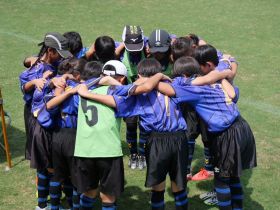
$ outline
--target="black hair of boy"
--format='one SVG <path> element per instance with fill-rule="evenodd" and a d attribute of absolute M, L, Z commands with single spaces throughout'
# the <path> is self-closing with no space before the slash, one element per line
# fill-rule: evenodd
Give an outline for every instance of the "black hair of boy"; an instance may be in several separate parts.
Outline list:
<path fill-rule="evenodd" d="M 174 63 L 178 58 L 185 56 L 193 56 L 194 50 L 193 46 L 193 42 L 190 38 L 180 37 L 175 40 L 171 46 L 171 52 Z"/>
<path fill-rule="evenodd" d="M 82 49 L 83 48 L 82 39 L 79 33 L 77 32 L 72 31 L 70 32 L 66 32 L 62 35 L 68 40 L 69 44 L 69 51 L 74 55 L 78 54 Z"/>
<path fill-rule="evenodd" d="M 186 57 L 182 57 L 176 60 L 173 67 L 173 76 L 176 77 L 182 76 L 184 75 L 188 77 L 194 76 L 195 75 L 199 75 L 201 74 L 200 67 L 198 63 L 193 57 L 189 57 L 185 56 Z"/>
<path fill-rule="evenodd" d="M 85 64 L 84 69 L 81 75 L 81 79 L 83 80 L 87 80 L 93 78 L 98 78 L 102 73 L 102 64 L 100 62 L 94 61 L 92 61 Z"/>
<path fill-rule="evenodd" d="M 206 62 L 211 62 L 216 66 L 218 65 L 219 61 L 217 53 L 217 50 L 212 46 L 208 44 L 206 45 L 198 46 L 195 50 L 194 56 L 198 63 L 201 65 L 205 66 L 208 63 Z"/>
<path fill-rule="evenodd" d="M 84 69 L 85 63 L 86 65 L 86 60 L 82 59 L 78 59 L 73 57 L 68 59 L 67 59 L 63 61 L 59 64 L 58 69 L 58 74 L 61 75 L 67 73 L 74 75 L 81 74 L 83 74 L 82 73 Z"/>
<path fill-rule="evenodd" d="M 153 58 L 146 58 L 139 62 L 139 64 L 137 66 L 138 74 L 144 77 L 149 77 L 155 75 L 157 73 L 161 72 L 162 67 L 160 63 L 160 62 Z"/>
<path fill-rule="evenodd" d="M 113 39 L 111 37 L 107 36 L 99 36 L 95 41 L 95 50 L 96 56 L 99 62 L 105 63 L 110 60 L 115 60 L 115 43 Z"/>
<path fill-rule="evenodd" d="M 199 44 L 199 38 L 196 34 L 190 33 L 187 37 L 191 39 L 192 40 L 194 45 L 198 46 Z"/>

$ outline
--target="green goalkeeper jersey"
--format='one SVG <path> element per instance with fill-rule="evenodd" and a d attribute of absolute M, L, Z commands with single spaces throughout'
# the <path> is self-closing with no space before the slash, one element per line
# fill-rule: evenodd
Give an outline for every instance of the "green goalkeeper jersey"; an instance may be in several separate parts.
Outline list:
<path fill-rule="evenodd" d="M 115 118 L 115 113 L 113 109 L 102 104 L 89 100 L 80 97 L 78 115 L 78 119 L 76 140 L 74 156 L 79 157 L 93 158 L 104 157 L 118 157 L 123 155 L 121 146 L 120 133 L 120 128 L 121 118 Z M 107 94 L 108 86 L 103 86 L 90 91 L 99 94 Z"/>

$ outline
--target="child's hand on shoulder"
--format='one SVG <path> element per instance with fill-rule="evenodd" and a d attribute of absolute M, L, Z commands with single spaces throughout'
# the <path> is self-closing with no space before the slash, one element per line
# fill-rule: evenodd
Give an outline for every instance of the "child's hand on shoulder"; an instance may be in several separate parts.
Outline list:
<path fill-rule="evenodd" d="M 46 82 L 47 82 L 46 79 L 42 78 L 38 79 L 35 79 L 34 82 L 33 80 L 34 84 L 39 91 L 42 91 L 43 88 Z"/>
<path fill-rule="evenodd" d="M 73 95 L 77 93 L 79 88 L 79 85 L 75 86 L 77 87 L 72 87 L 66 90 L 68 91 L 65 91 L 69 94 Z"/>
<path fill-rule="evenodd" d="M 86 97 L 86 96 L 88 93 L 88 89 L 86 85 L 87 84 L 81 84 L 77 86 L 75 87 L 77 87 L 77 91 L 80 96 L 85 97 Z"/>
<path fill-rule="evenodd" d="M 65 75 L 64 73 L 62 77 L 66 80 L 76 80 L 72 74 L 70 74 L 66 73 Z"/>
<path fill-rule="evenodd" d="M 64 89 L 66 85 L 66 81 L 64 77 L 56 77 L 52 79 L 51 82 L 56 88 L 63 88 Z"/>
<path fill-rule="evenodd" d="M 53 74 L 54 73 L 50 70 L 48 70 L 43 73 L 43 78 L 46 79 L 52 76 Z"/>
<path fill-rule="evenodd" d="M 160 80 L 164 81 L 168 81 L 172 82 L 172 79 L 164 74 L 160 73 L 162 74 L 162 79 Z"/>

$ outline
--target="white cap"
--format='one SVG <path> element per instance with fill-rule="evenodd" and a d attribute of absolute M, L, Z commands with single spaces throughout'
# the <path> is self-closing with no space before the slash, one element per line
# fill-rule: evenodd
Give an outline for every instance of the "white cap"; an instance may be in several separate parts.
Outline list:
<path fill-rule="evenodd" d="M 117 60 L 111 60 L 107 62 L 106 62 L 103 67 L 102 70 L 103 74 L 110 76 L 119 75 L 123 75 L 123 76 L 127 77 L 127 70 L 124 64 L 121 62 Z"/>

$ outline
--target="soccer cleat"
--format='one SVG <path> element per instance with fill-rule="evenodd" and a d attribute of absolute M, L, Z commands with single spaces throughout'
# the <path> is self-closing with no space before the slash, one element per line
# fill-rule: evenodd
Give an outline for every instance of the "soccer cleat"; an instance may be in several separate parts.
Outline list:
<path fill-rule="evenodd" d="M 216 193 L 214 190 L 209 192 L 203 193 L 199 196 L 200 199 L 205 200 L 209 199 L 210 198 L 216 197 Z"/>
<path fill-rule="evenodd" d="M 142 170 L 143 169 L 146 167 L 146 160 L 145 156 L 141 155 L 139 155 L 138 158 L 138 169 Z"/>
<path fill-rule="evenodd" d="M 204 201 L 205 204 L 208 205 L 217 205 L 218 203 L 217 197 L 215 196 L 216 197 L 212 197 Z"/>
<path fill-rule="evenodd" d="M 212 171 L 208 171 L 205 169 L 201 169 L 199 172 L 192 177 L 192 181 L 201 181 L 206 180 L 213 177 L 214 176 L 214 172 Z"/>
<path fill-rule="evenodd" d="M 128 165 L 131 169 L 136 169 L 138 165 L 137 156 L 137 154 L 133 154 L 131 155 L 130 156 L 130 157 Z"/>

